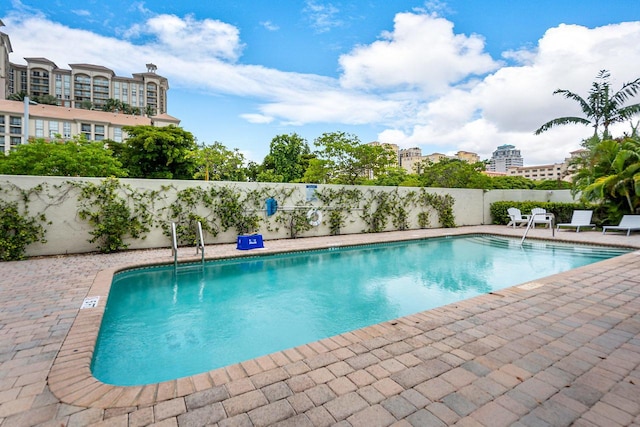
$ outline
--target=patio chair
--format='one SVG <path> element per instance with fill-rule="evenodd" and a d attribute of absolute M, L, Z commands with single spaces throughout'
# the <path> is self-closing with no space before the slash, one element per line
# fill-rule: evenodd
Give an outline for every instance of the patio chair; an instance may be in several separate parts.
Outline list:
<path fill-rule="evenodd" d="M 624 215 L 618 225 L 603 226 L 603 234 L 606 234 L 606 230 L 619 231 L 627 231 L 626 235 L 629 236 L 631 231 L 636 231 L 640 230 L 640 215 Z"/>
<path fill-rule="evenodd" d="M 511 221 L 506 226 L 513 226 L 514 229 L 517 226 L 527 224 L 529 220 L 529 215 L 522 215 L 520 209 L 513 207 L 507 209 L 508 214 Z"/>
<path fill-rule="evenodd" d="M 556 228 L 558 231 L 561 227 L 566 228 L 575 228 L 578 233 L 581 227 L 595 228 L 595 224 L 591 224 L 591 220 L 593 212 L 592 210 L 574 210 L 572 216 L 570 223 L 559 223 Z"/>
<path fill-rule="evenodd" d="M 546 209 L 542 208 L 534 208 L 531 210 L 531 214 L 533 217 L 533 225 L 534 227 L 539 224 L 544 224 L 546 228 L 550 228 L 552 225 L 552 217 L 546 213 Z"/>

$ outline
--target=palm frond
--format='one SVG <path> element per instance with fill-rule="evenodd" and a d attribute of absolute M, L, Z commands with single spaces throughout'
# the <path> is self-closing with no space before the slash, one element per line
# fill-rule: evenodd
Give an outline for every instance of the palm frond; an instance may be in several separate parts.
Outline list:
<path fill-rule="evenodd" d="M 583 118 L 577 117 L 561 117 L 563 118 L 558 118 L 550 121 L 544 124 L 538 129 L 533 134 L 538 135 L 556 126 L 568 124 L 581 124 L 588 125 L 592 123 L 590 121 Z"/>

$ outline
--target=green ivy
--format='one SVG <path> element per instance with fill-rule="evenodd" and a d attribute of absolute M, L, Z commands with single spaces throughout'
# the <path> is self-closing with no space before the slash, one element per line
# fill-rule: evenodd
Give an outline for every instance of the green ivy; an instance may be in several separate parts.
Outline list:
<path fill-rule="evenodd" d="M 392 206 L 390 202 L 390 192 L 370 190 L 369 191 L 365 198 L 362 214 L 360 216 L 362 220 L 364 220 L 367 225 L 367 229 L 363 230 L 364 232 L 375 233 L 384 231 L 387 225 L 388 218 L 392 210 Z"/>
<path fill-rule="evenodd" d="M 157 196 L 157 192 L 142 192 L 134 191 L 130 186 L 122 184 L 117 178 L 106 178 L 98 184 L 87 182 L 82 183 L 74 182 L 69 183 L 80 188 L 78 216 L 94 227 L 89 233 L 93 236 L 89 241 L 91 243 L 98 242 L 98 247 L 101 252 L 108 253 L 126 249 L 129 245 L 123 240 L 128 237 L 144 239 L 153 224 L 152 211 L 146 202 L 151 201 Z M 120 195 L 124 194 L 125 198 Z"/>
<path fill-rule="evenodd" d="M 0 260 L 5 261 L 20 260 L 25 258 L 26 247 L 30 244 L 37 242 L 46 243 L 45 237 L 45 230 L 42 224 L 46 222 L 46 218 L 44 214 L 34 217 L 29 217 L 26 205 L 22 213 L 17 202 L 7 202 L 0 200 Z"/>
<path fill-rule="evenodd" d="M 405 230 L 409 228 L 409 208 L 414 205 L 416 200 L 416 193 L 412 191 L 408 192 L 401 196 L 396 189 L 391 195 L 389 201 L 390 205 L 390 212 L 392 223 L 397 230 Z"/>
<path fill-rule="evenodd" d="M 297 202 L 294 208 L 280 211 L 279 212 L 276 218 L 276 222 L 281 223 L 288 232 L 290 238 L 295 239 L 302 233 L 309 230 L 313 227 L 310 223 L 307 217 L 307 209 L 312 207 L 301 202 Z"/>
<path fill-rule="evenodd" d="M 219 219 L 222 230 L 226 231 L 234 227 L 239 235 L 254 233 L 259 229 L 260 219 L 256 209 L 247 209 L 247 205 L 251 205 L 257 197 L 259 197 L 260 192 L 252 192 L 244 193 L 245 198 L 242 198 L 243 194 L 230 187 L 220 187 L 215 193 L 218 201 L 215 205 L 214 212 Z"/>
<path fill-rule="evenodd" d="M 339 235 L 342 229 L 346 224 L 347 215 L 351 215 L 353 209 L 357 207 L 362 196 L 362 192 L 357 189 L 350 189 L 343 187 L 336 189 L 327 187 L 316 191 L 316 195 L 329 212 L 328 223 L 331 235 Z"/>
<path fill-rule="evenodd" d="M 202 227 L 203 232 L 208 233 L 215 237 L 218 233 L 218 226 L 215 222 L 215 219 L 211 213 L 214 205 L 214 197 L 208 192 L 198 186 L 196 187 L 189 187 L 181 191 L 177 191 L 175 200 L 165 209 L 167 220 L 162 223 L 161 226 L 164 235 L 171 237 L 171 223 L 176 223 L 176 236 L 178 245 L 193 245 L 197 243 L 197 223 L 200 222 Z M 198 214 L 202 210 L 206 210 L 209 214 Z M 198 209 L 201 207 L 205 209 Z"/>
<path fill-rule="evenodd" d="M 417 203 L 424 207 L 432 206 L 438 214 L 439 221 L 443 228 L 452 228 L 456 227 L 455 221 L 455 217 L 453 213 L 453 208 L 455 200 L 451 195 L 447 194 L 442 196 L 428 192 L 422 187 L 417 198 Z M 427 212 L 423 211 L 424 215 L 417 214 L 420 227 L 426 228 L 429 224 L 429 217 Z"/>

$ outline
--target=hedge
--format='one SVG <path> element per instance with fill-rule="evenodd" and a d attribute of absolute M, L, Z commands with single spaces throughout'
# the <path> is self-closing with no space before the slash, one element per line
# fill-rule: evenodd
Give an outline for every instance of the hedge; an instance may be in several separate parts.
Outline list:
<path fill-rule="evenodd" d="M 585 209 L 594 210 L 594 214 L 592 222 L 599 225 L 607 216 L 599 213 L 599 209 L 593 206 L 582 203 L 566 203 L 550 202 L 528 201 L 517 202 L 509 201 L 499 201 L 491 204 L 490 209 L 493 224 L 504 225 L 508 224 L 510 220 L 507 210 L 512 207 L 519 208 L 523 215 L 530 214 L 532 209 L 537 207 L 546 209 L 546 211 L 555 214 L 555 223 L 569 223 L 571 219 L 574 210 L 578 210 Z"/>

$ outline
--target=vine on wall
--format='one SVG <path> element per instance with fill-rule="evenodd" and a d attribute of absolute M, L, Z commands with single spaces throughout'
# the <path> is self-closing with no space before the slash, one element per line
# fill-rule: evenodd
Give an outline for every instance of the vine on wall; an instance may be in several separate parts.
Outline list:
<path fill-rule="evenodd" d="M 44 242 L 46 217 L 42 214 L 34 217 L 28 215 L 29 198 L 38 197 L 47 207 L 62 203 L 77 189 L 78 217 L 91 225 L 89 242 L 98 244 L 98 249 L 103 252 L 113 252 L 128 248 L 127 239 L 145 239 L 152 228 L 160 228 L 166 236 L 170 236 L 170 222 L 176 222 L 179 244 L 194 244 L 196 240 L 196 222 L 200 222 L 205 232 L 215 237 L 221 232 L 235 229 L 238 234 L 256 233 L 261 228 L 277 232 L 283 227 L 291 238 L 296 238 L 312 228 L 306 211 L 313 206 L 304 200 L 294 200 L 295 188 L 262 186 L 256 189 L 243 189 L 233 185 L 214 185 L 208 188 L 194 187 L 178 190 L 173 186 L 162 187 L 161 191 L 136 190 L 114 178 L 106 178 L 97 184 L 83 181 L 67 181 L 54 187 L 57 193 L 51 194 L 46 183 L 25 191 L 10 183 L 1 190 L 21 202 L 0 202 L 0 260 L 23 259 L 27 245 L 37 241 Z M 390 220 L 394 229 L 405 230 L 412 226 L 409 212 L 420 208 L 416 218 L 418 227 L 425 228 L 431 225 L 430 215 L 434 210 L 442 227 L 455 227 L 452 196 L 428 193 L 425 189 L 406 192 L 370 189 L 364 194 L 361 189 L 344 187 L 340 188 L 325 187 L 315 192 L 328 216 L 325 220 L 331 235 L 338 235 L 349 221 L 356 222 L 352 212 L 360 210 L 359 216 L 366 224 L 365 232 L 371 233 L 385 231 Z M 280 207 L 273 216 L 266 216 L 265 199 L 275 197 Z M 166 206 L 155 208 L 162 200 Z M 170 204 L 165 203 L 172 197 Z"/>
<path fill-rule="evenodd" d="M 197 223 L 200 222 L 203 231 L 215 237 L 219 233 L 219 228 L 215 221 L 215 217 L 211 213 L 214 202 L 212 195 L 198 186 L 199 187 L 190 187 L 178 192 L 173 186 L 166 189 L 176 191 L 175 200 L 164 209 L 167 221 L 163 221 L 160 225 L 165 236 L 171 237 L 171 224 L 173 221 L 176 225 L 176 236 L 178 245 L 194 245 L 197 241 Z"/>
<path fill-rule="evenodd" d="M 426 207 L 432 206 L 438 214 L 440 223 L 443 228 L 452 228 L 456 227 L 453 211 L 455 200 L 451 195 L 447 194 L 441 196 L 433 193 L 429 193 L 423 188 L 421 188 L 417 200 L 419 206 Z M 423 211 L 417 215 L 420 227 L 425 228 L 430 225 L 428 213 L 429 212 Z"/>
<path fill-rule="evenodd" d="M 88 182 L 82 182 L 68 181 L 70 185 L 78 187 L 80 191 L 78 198 L 78 216 L 82 219 L 88 221 L 94 228 L 88 233 L 93 236 L 88 242 L 93 243 L 98 242 L 98 249 L 105 254 L 128 248 L 129 244 L 124 241 L 126 237 L 145 239 L 153 224 L 152 210 L 150 206 L 158 196 L 158 192 L 133 190 L 129 185 L 123 184 L 116 178 L 107 178 L 99 184 Z"/>
<path fill-rule="evenodd" d="M 28 245 L 38 242 L 46 243 L 44 225 L 49 224 L 45 215 L 42 211 L 39 215 L 31 216 L 29 212 L 29 208 L 32 197 L 40 197 L 46 187 L 46 183 L 27 190 L 21 189 L 6 181 L 2 187 L 3 194 L 17 193 L 19 201 L 8 201 L 0 200 L 0 261 L 23 260 L 26 256 L 26 249 Z"/>
<path fill-rule="evenodd" d="M 343 187 L 338 189 L 328 188 L 324 188 L 316 191 L 315 193 L 318 198 L 329 211 L 328 223 L 331 235 L 339 235 L 341 230 L 346 224 L 347 216 L 352 214 L 353 209 L 357 208 L 363 193 L 358 189 L 350 189 Z"/>

